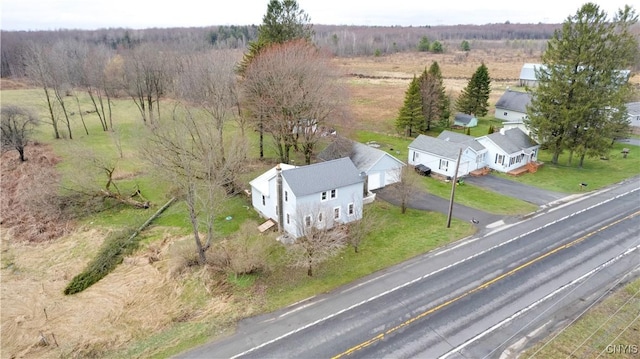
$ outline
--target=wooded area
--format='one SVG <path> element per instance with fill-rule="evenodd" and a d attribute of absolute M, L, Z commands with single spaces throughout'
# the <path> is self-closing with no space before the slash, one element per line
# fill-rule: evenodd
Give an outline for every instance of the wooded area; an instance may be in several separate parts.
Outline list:
<path fill-rule="evenodd" d="M 405 27 L 314 25 L 313 42 L 319 46 L 338 56 L 360 56 L 365 55 L 384 54 L 417 50 L 421 38 L 425 36 L 431 41 L 438 41 L 444 44 L 445 51 L 457 50 L 464 39 L 472 49 L 485 47 L 489 43 L 493 46 L 504 46 L 539 52 L 545 41 L 553 36 L 553 31 L 560 28 L 560 24 L 504 24 Z M 1 49 L 2 77 L 22 77 L 26 75 L 25 67 L 22 61 L 30 43 L 51 44 L 59 42 L 77 42 L 91 47 L 105 49 L 117 52 L 147 44 L 164 47 L 184 53 L 213 49 L 237 49 L 244 50 L 250 42 L 256 40 L 258 25 L 246 26 L 216 26 L 196 28 L 170 28 L 136 29 L 115 28 L 94 30 L 81 30 L 63 29 L 55 31 L 0 31 L 2 45 Z"/>

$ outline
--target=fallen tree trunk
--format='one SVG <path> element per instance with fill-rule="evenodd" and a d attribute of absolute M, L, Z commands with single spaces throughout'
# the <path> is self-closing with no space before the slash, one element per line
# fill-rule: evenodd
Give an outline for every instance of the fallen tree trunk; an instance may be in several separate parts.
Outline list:
<path fill-rule="evenodd" d="M 117 193 L 102 189 L 100 191 L 100 195 L 105 198 L 111 198 L 116 200 L 124 204 L 132 206 L 136 208 L 147 209 L 151 206 L 149 201 L 138 201 L 130 197 L 126 197 L 121 195 Z"/>

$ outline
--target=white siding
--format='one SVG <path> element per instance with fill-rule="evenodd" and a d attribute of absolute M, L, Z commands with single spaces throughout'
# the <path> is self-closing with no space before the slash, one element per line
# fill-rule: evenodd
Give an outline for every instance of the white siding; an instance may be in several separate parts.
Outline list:
<path fill-rule="evenodd" d="M 501 120 L 509 122 L 523 122 L 523 121 L 527 116 L 527 114 L 525 113 L 520 112 L 496 107 L 495 112 L 495 117 Z"/>
<path fill-rule="evenodd" d="M 375 173 L 369 173 L 368 176 L 368 190 L 374 190 L 383 187 L 383 186 L 381 182 L 381 173 L 377 172 L 373 172 Z"/>

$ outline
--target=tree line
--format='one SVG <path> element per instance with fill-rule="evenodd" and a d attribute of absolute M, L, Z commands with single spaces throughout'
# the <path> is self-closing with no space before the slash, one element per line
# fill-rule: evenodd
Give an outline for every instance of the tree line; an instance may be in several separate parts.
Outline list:
<path fill-rule="evenodd" d="M 209 49 L 246 49 L 249 43 L 258 39 L 258 25 L 231 25 L 225 26 L 138 29 L 114 28 L 91 30 L 64 29 L 52 31 L 0 31 L 2 41 L 1 54 L 1 77 L 21 77 L 26 76 L 24 65 L 21 61 L 26 50 L 25 44 L 32 43 L 48 44 L 63 41 L 74 41 L 118 51 L 148 44 L 185 51 Z M 456 50 L 464 39 L 474 47 L 488 46 L 486 42 L 498 40 L 510 41 L 513 47 L 514 40 L 525 40 L 536 41 L 549 39 L 560 24 L 504 24 L 407 27 L 403 26 L 364 26 L 314 25 L 312 40 L 315 44 L 339 56 L 351 56 L 374 55 L 377 49 L 381 54 L 398 52 L 415 51 L 423 38 L 441 43 L 445 49 Z M 533 46 L 525 41 L 515 43 L 522 47 Z"/>

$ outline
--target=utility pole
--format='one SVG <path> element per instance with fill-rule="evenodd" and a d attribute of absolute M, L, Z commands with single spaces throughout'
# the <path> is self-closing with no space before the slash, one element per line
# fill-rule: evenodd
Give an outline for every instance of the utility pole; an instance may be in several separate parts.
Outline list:
<path fill-rule="evenodd" d="M 452 183 L 452 186 L 450 200 L 448 215 L 447 224 L 447 228 L 450 228 L 454 200 L 455 190 L 457 182 L 457 178 L 460 160 L 461 158 L 462 148 L 460 148 L 456 163 L 456 166 Z"/>

